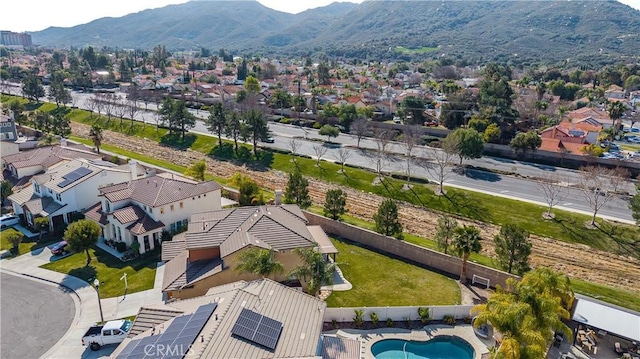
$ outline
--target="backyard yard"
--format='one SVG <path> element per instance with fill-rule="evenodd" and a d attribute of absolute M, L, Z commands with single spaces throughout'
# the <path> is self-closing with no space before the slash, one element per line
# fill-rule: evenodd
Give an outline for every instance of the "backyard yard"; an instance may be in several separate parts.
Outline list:
<path fill-rule="evenodd" d="M 76 253 L 68 257 L 43 265 L 42 268 L 75 276 L 91 283 L 96 276 L 101 281 L 100 290 L 100 294 L 101 298 L 106 298 L 124 295 L 124 281 L 119 280 L 123 274 L 127 272 L 128 286 L 128 293 L 130 293 L 152 289 L 154 284 L 157 263 L 158 259 L 156 255 L 151 255 L 146 257 L 124 262 L 116 258 L 99 248 L 89 250 L 92 260 L 88 267 L 85 266 L 86 262 L 86 253 Z"/>
<path fill-rule="evenodd" d="M 453 279 L 412 264 L 372 251 L 345 240 L 332 238 L 332 242 L 339 251 L 336 260 L 345 277 L 354 286 L 350 291 L 335 291 L 327 298 L 328 307 L 356 307 L 422 305 L 443 305 L 460 304 L 461 298 L 459 286 Z"/>

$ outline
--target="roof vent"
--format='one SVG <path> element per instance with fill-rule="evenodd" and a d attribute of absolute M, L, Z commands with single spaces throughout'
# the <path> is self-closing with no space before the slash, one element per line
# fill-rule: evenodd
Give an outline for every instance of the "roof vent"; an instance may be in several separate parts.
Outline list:
<path fill-rule="evenodd" d="M 241 307 L 245 307 L 246 303 L 246 300 L 245 300 L 241 303 Z"/>
<path fill-rule="evenodd" d="M 271 296 L 273 295 L 274 291 L 272 290 L 271 289 L 268 295 Z"/>

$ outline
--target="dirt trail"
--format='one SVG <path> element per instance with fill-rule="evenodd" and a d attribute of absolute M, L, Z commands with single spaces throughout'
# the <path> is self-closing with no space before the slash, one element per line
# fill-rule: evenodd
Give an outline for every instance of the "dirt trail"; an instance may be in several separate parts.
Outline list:
<path fill-rule="evenodd" d="M 640 291 L 640 260 L 613 254 L 591 248 L 585 245 L 567 243 L 547 238 L 532 235 L 533 249 L 530 259 L 532 266 L 546 266 L 563 272 L 572 277 L 620 288 Z M 264 172 L 248 170 L 246 167 L 212 159 L 200 153 L 189 150 L 182 151 L 162 146 L 153 141 L 132 137 L 105 130 L 103 143 L 117 146 L 124 149 L 167 161 L 183 166 L 188 166 L 195 160 L 206 159 L 209 172 L 217 176 L 227 178 L 237 172 L 249 175 L 262 187 L 272 190 L 286 188 L 287 174 L 279 171 L 268 171 Z M 314 203 L 323 204 L 326 190 L 333 188 L 340 188 L 347 193 L 347 208 L 350 215 L 370 222 L 383 197 L 316 180 L 310 179 L 309 191 Z M 407 204 L 400 204 L 400 216 L 404 227 L 407 232 L 426 238 L 433 238 L 439 213 L 434 211 Z M 481 230 L 483 238 L 490 239 L 498 232 L 499 226 L 457 218 L 459 224 L 473 224 Z M 89 126 L 72 122 L 73 133 L 83 137 L 88 137 Z M 482 252 L 486 255 L 494 256 L 493 240 L 484 240 Z"/>

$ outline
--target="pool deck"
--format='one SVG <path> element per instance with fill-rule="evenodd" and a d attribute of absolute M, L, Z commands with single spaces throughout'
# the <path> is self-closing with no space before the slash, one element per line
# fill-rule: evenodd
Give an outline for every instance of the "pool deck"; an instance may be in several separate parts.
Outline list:
<path fill-rule="evenodd" d="M 454 336 L 464 340 L 473 347 L 475 354 L 474 359 L 488 358 L 489 354 L 488 347 L 494 346 L 494 341 L 482 339 L 477 336 L 470 324 L 460 324 L 453 326 L 437 324 L 439 325 L 428 325 L 419 330 L 414 330 L 395 328 L 382 328 L 371 330 L 344 329 L 328 331 L 323 334 L 328 335 L 336 335 L 334 336 L 360 340 L 362 344 L 361 351 L 361 359 L 374 359 L 371 350 L 372 345 L 377 342 L 384 339 L 400 339 L 414 341 L 427 341 L 439 336 Z"/>

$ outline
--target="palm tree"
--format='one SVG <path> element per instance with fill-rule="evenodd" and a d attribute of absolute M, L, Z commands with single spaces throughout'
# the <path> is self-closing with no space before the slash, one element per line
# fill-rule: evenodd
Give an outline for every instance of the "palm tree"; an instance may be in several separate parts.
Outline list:
<path fill-rule="evenodd" d="M 618 121 L 622 116 L 624 113 L 626 109 L 626 105 L 622 102 L 613 102 L 608 105 L 607 110 L 608 113 L 610 117 L 614 122 L 617 126 L 618 124 L 619 126 Z"/>
<path fill-rule="evenodd" d="M 526 274 L 522 281 L 522 285 L 530 286 L 534 288 L 539 292 L 548 292 L 551 296 L 559 298 L 564 308 L 568 310 L 573 307 L 574 296 L 574 292 L 569 279 L 566 275 L 554 271 L 545 267 L 540 267 Z"/>
<path fill-rule="evenodd" d="M 260 275 L 265 278 L 273 274 L 284 272 L 283 264 L 273 259 L 274 249 L 269 250 L 265 249 L 251 248 L 241 254 L 239 261 L 236 267 L 236 270 L 243 272 Z"/>
<path fill-rule="evenodd" d="M 333 275 L 336 266 L 335 263 L 330 263 L 325 259 L 323 254 L 316 250 L 316 248 L 300 248 L 295 251 L 302 259 L 303 263 L 292 270 L 291 275 L 296 277 L 307 284 L 307 293 L 316 296 L 319 292 L 322 285 L 327 284 L 331 284 L 333 280 Z"/>
<path fill-rule="evenodd" d="M 460 281 L 463 285 L 467 282 L 466 273 L 467 262 L 470 255 L 473 252 L 478 253 L 481 249 L 480 241 L 483 239 L 480 236 L 480 232 L 475 226 L 465 226 L 456 228 L 454 232 L 454 236 L 452 244 L 453 249 L 457 252 L 458 256 L 462 258 L 462 263 Z"/>
<path fill-rule="evenodd" d="M 102 127 L 98 124 L 94 124 L 91 128 L 89 133 L 89 137 L 90 137 L 93 143 L 96 148 L 97 153 L 100 153 L 100 148 L 103 137 Z"/>

